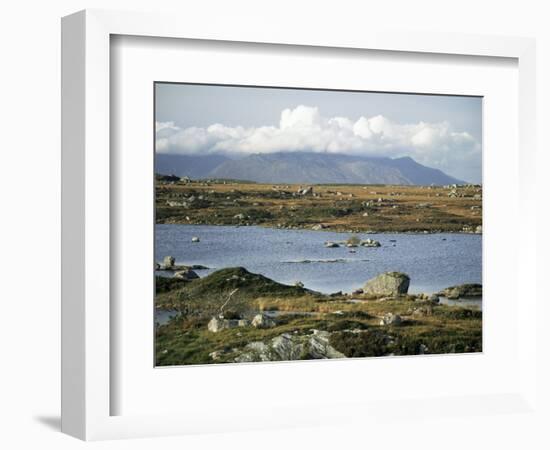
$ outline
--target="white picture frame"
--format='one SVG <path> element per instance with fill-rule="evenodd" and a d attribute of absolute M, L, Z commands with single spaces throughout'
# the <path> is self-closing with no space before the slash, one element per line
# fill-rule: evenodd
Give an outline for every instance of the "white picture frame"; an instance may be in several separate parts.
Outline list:
<path fill-rule="evenodd" d="M 523 241 L 518 253 L 517 279 L 526 279 L 534 270 L 536 246 L 533 188 L 530 178 L 535 165 L 535 42 L 531 39 L 429 33 L 425 34 L 376 31 L 340 33 L 336 36 L 327 35 L 320 30 L 281 30 L 275 26 L 252 23 L 235 28 L 230 23 L 210 29 L 191 17 L 176 17 L 168 15 L 87 10 L 62 18 L 62 147 L 62 431 L 84 440 L 156 436 L 217 431 L 228 431 L 351 421 L 383 414 L 391 416 L 392 403 L 380 401 L 375 404 L 350 401 L 324 409 L 307 403 L 298 408 L 277 404 L 276 413 L 237 411 L 230 420 L 222 414 L 201 414 L 186 412 L 166 414 L 112 415 L 112 394 L 116 387 L 112 382 L 110 369 L 113 357 L 110 338 L 117 324 L 111 320 L 110 298 L 112 291 L 110 276 L 111 246 L 111 185 L 117 174 L 112 172 L 109 148 L 111 144 L 110 122 L 111 94 L 110 88 L 111 36 L 136 36 L 263 44 L 279 44 L 331 49 L 335 52 L 356 49 L 410 53 L 414 55 L 437 54 L 509 58 L 517 60 L 519 85 L 518 91 L 519 181 L 513 188 L 517 195 Z M 536 409 L 536 328 L 529 322 L 529 311 L 536 310 L 537 289 L 532 285 L 528 287 L 517 316 L 519 376 L 512 390 L 490 395 L 475 394 L 458 398 L 425 397 L 424 401 L 436 402 L 443 416 L 449 411 L 467 415 L 473 406 L 489 415 L 501 411 L 503 403 L 512 411 L 521 412 Z M 424 407 L 421 401 L 408 399 L 407 407 L 412 415 Z M 263 374 L 274 369 L 264 365 Z"/>

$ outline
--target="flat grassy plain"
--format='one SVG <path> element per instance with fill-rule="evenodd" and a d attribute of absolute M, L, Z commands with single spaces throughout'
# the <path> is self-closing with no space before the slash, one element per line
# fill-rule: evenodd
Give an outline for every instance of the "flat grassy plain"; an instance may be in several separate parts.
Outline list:
<path fill-rule="evenodd" d="M 473 232 L 482 224 L 482 188 L 478 186 L 447 186 L 314 185 L 312 194 L 302 195 L 298 193 L 305 185 L 280 185 L 249 183 L 233 181 L 212 181 L 168 182 L 157 179 L 156 190 L 156 222 L 174 224 L 245 225 L 257 225 L 278 228 L 310 228 L 320 225 L 327 230 L 353 232 Z"/>

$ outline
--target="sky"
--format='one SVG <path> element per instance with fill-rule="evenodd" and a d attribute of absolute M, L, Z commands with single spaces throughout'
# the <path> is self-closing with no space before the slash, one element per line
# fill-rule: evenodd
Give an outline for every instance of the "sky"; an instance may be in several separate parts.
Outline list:
<path fill-rule="evenodd" d="M 442 170 L 448 174 L 466 181 L 480 183 L 482 175 L 482 98 L 473 97 L 292 89 L 157 83 L 155 89 L 156 152 L 161 153 L 192 154 L 199 155 L 219 153 L 234 157 L 255 153 L 305 151 L 350 154 L 354 155 L 396 157 L 409 156 L 424 165 Z"/>

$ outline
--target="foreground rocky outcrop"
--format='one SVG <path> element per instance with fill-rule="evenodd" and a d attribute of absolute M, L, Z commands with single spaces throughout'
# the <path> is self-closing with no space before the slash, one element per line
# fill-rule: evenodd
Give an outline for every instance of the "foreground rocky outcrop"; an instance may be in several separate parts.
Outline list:
<path fill-rule="evenodd" d="M 266 343 L 259 341 L 247 344 L 241 354 L 234 359 L 234 362 L 284 361 L 307 359 L 322 359 L 345 358 L 345 355 L 332 347 L 329 343 L 330 333 L 326 331 L 322 331 L 313 329 L 310 334 L 303 335 L 297 334 L 284 333 L 272 339 Z"/>
<path fill-rule="evenodd" d="M 363 290 L 364 294 L 379 296 L 393 296 L 407 294 L 410 282 L 410 278 L 407 274 L 399 272 L 386 272 L 370 280 L 364 285 Z"/>

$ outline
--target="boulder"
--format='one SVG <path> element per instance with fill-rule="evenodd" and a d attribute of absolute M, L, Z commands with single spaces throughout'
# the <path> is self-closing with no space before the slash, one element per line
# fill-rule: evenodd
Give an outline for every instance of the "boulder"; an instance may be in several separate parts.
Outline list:
<path fill-rule="evenodd" d="M 301 340 L 295 339 L 290 333 L 285 333 L 272 339 L 271 344 L 271 348 L 272 350 L 280 360 L 298 360 L 304 351 L 304 344 Z"/>
<path fill-rule="evenodd" d="M 405 294 L 408 292 L 410 281 L 410 277 L 404 273 L 398 272 L 386 272 L 370 280 L 364 285 L 363 290 L 365 294 L 385 296 L 391 296 Z"/>
<path fill-rule="evenodd" d="M 321 230 L 325 228 L 326 228 L 326 226 L 322 224 L 317 224 L 312 226 L 312 230 L 317 231 Z"/>
<path fill-rule="evenodd" d="M 231 319 L 226 319 L 221 316 L 213 317 L 208 323 L 207 327 L 209 331 L 215 333 L 221 331 L 225 329 L 235 328 L 241 326 L 245 326 L 249 323 L 247 321 L 246 325 L 240 325 L 241 320 Z"/>
<path fill-rule="evenodd" d="M 256 328 L 270 328 L 276 326 L 276 322 L 273 320 L 262 314 L 259 314 L 255 315 L 251 322 L 251 325 Z"/>
<path fill-rule="evenodd" d="M 207 327 L 210 332 L 214 332 L 215 333 L 220 331 L 223 329 L 227 328 L 226 320 L 214 317 L 209 322 Z"/>
<path fill-rule="evenodd" d="M 366 247 L 379 247 L 381 246 L 380 242 L 370 238 L 367 239 L 361 242 L 360 245 Z"/>
<path fill-rule="evenodd" d="M 165 256 L 163 260 L 163 267 L 166 269 L 172 268 L 174 266 L 175 262 L 175 258 L 172 256 Z"/>
<path fill-rule="evenodd" d="M 308 187 L 301 189 L 298 192 L 298 194 L 304 196 L 308 195 L 312 195 L 313 193 L 313 188 L 312 186 L 308 186 Z"/>
<path fill-rule="evenodd" d="M 200 277 L 194 271 L 188 268 L 181 270 L 174 273 L 174 278 L 179 279 L 186 280 L 190 280 L 197 279 Z"/>

